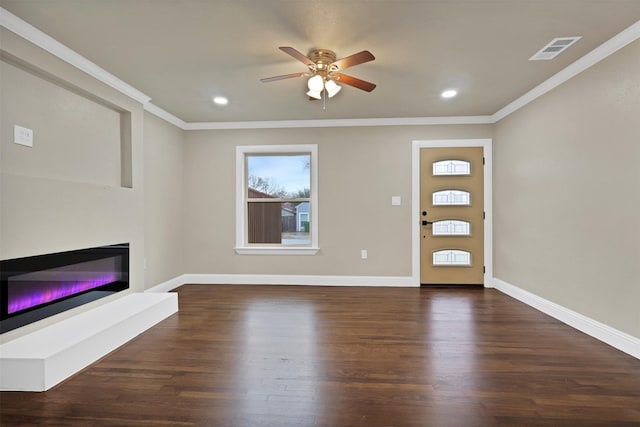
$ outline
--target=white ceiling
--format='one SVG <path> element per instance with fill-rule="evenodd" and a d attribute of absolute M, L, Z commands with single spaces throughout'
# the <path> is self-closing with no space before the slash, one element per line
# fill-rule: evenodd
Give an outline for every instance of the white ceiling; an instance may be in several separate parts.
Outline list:
<path fill-rule="evenodd" d="M 0 0 L 3 7 L 152 98 L 152 103 L 187 122 L 212 122 L 463 116 L 491 115 L 628 27 L 640 20 L 640 0 L 278 0 Z M 305 95 L 306 83 L 302 77 L 262 84 L 259 78 L 307 70 L 304 65 L 277 49 L 281 46 L 291 46 L 306 54 L 313 47 L 332 49 L 340 58 L 364 50 L 372 51 L 377 60 L 348 69 L 345 73 L 378 84 L 371 94 L 348 86 L 323 106 L 323 101 L 309 101 Z M 555 37 L 583 36 L 577 43 L 551 61 L 531 61 L 527 59 Z M 211 97 L 224 94 L 231 101 L 225 108 L 212 104 Z M 459 96 L 445 101 L 439 95 L 446 88 L 457 88 Z"/>

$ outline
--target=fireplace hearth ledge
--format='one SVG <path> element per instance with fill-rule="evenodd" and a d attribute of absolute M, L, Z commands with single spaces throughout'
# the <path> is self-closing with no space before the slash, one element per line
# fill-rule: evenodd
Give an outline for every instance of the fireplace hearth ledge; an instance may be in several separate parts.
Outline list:
<path fill-rule="evenodd" d="M 74 316 L 0 345 L 0 391 L 45 391 L 71 376 L 169 316 L 178 311 L 178 295 L 174 293 L 132 293 L 86 312 L 80 313 Z"/>

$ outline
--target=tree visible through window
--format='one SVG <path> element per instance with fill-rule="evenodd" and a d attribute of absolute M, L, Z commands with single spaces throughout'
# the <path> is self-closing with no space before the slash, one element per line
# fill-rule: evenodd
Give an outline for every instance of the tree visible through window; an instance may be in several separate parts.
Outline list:
<path fill-rule="evenodd" d="M 246 153 L 245 158 L 245 179 L 247 218 L 247 244 L 276 244 L 290 246 L 307 246 L 311 244 L 310 229 L 310 214 L 311 192 L 311 153 Z"/>

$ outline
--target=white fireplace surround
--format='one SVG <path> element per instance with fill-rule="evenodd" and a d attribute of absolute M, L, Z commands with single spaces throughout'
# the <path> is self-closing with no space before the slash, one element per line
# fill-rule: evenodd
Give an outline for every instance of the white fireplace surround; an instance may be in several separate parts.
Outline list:
<path fill-rule="evenodd" d="M 127 342 L 154 325 L 178 311 L 178 297 L 176 293 L 130 293 L 90 310 L 71 317 L 0 345 L 0 391 L 46 391 Z"/>

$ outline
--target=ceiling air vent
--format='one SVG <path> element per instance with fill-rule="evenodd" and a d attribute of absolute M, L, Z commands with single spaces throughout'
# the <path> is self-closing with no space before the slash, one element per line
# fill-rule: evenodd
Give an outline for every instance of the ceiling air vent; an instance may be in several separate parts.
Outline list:
<path fill-rule="evenodd" d="M 565 50 L 570 46 L 579 40 L 581 36 L 575 37 L 567 37 L 555 38 L 544 47 L 531 57 L 530 56 L 529 60 L 549 60 L 555 58 L 559 54 Z"/>

